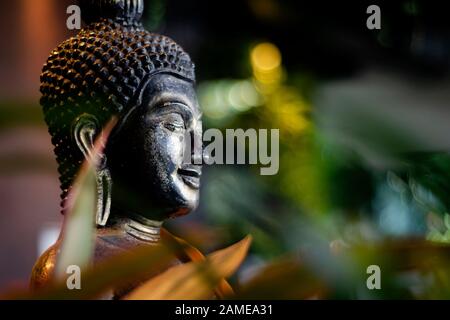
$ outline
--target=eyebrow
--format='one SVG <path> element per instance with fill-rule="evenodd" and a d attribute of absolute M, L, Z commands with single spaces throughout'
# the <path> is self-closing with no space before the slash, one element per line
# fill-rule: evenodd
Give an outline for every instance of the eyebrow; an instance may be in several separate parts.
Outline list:
<path fill-rule="evenodd" d="M 191 104 L 188 98 L 184 95 L 175 95 L 171 93 L 164 92 L 164 93 L 157 94 L 149 100 L 151 101 L 147 104 L 152 106 L 153 107 L 162 107 L 166 105 L 167 104 L 176 103 L 184 105 L 187 108 L 193 113 L 194 109 L 193 111 L 194 106 L 191 106 Z"/>
<path fill-rule="evenodd" d="M 190 121 L 195 118 L 192 111 L 186 104 L 179 102 L 174 101 L 170 101 L 165 103 L 157 105 L 156 104 L 156 108 L 152 109 L 157 111 L 155 112 L 161 113 L 159 112 L 163 113 L 166 111 L 172 111 L 178 113 L 182 116 L 185 121 Z"/>

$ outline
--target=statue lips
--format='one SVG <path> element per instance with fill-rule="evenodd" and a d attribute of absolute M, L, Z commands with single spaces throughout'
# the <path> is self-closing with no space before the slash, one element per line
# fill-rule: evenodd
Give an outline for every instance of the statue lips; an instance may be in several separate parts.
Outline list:
<path fill-rule="evenodd" d="M 178 170 L 178 174 L 180 175 L 182 179 L 187 185 L 196 190 L 200 188 L 201 169 L 192 167 L 184 167 L 186 168 L 181 168 Z"/>

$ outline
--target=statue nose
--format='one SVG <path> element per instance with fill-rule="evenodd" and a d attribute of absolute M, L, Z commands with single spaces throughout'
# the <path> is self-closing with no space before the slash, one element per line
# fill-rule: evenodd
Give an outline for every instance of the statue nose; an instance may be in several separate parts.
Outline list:
<path fill-rule="evenodd" d="M 203 163 L 209 164 L 209 162 L 211 158 L 210 154 L 205 150 L 205 149 L 204 147 L 202 151 Z"/>
<path fill-rule="evenodd" d="M 192 160 L 193 164 L 199 165 L 203 164 L 203 161 L 204 157 L 202 156 L 202 152 L 198 153 L 196 151 L 193 155 L 192 153 Z"/>
<path fill-rule="evenodd" d="M 202 139 L 201 135 L 194 133 L 196 132 L 191 132 L 190 135 L 190 141 L 191 147 L 190 145 L 191 155 L 191 163 L 194 164 L 199 165 L 203 164 L 203 157 L 204 159 L 203 152 L 203 146 Z"/>

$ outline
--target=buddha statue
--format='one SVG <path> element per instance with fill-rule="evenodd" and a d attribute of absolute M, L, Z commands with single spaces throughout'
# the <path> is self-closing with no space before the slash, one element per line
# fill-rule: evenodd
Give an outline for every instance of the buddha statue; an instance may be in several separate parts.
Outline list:
<path fill-rule="evenodd" d="M 146 31 L 142 24 L 143 0 L 80 0 L 80 7 L 86 27 L 75 36 L 63 42 L 51 54 L 44 66 L 41 78 L 41 103 L 54 147 L 60 176 L 62 213 L 66 213 L 67 199 L 80 168 L 92 149 L 95 141 L 105 125 L 114 117 L 118 120 L 111 132 L 96 170 L 97 176 L 97 188 L 96 237 L 94 263 L 120 252 L 144 244 L 157 244 L 160 240 L 161 228 L 164 220 L 188 214 L 198 206 L 201 168 L 202 152 L 201 144 L 202 126 L 201 114 L 195 91 L 194 65 L 186 52 L 170 38 Z M 33 288 L 42 288 L 51 280 L 61 241 L 59 240 L 39 258 L 33 269 L 31 283 Z M 192 163 L 183 162 L 186 145 L 194 147 L 190 148 Z"/>

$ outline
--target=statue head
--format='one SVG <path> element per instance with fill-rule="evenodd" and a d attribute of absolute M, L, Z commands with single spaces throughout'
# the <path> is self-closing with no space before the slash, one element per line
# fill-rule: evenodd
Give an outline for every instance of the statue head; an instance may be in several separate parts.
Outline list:
<path fill-rule="evenodd" d="M 51 53 L 41 75 L 41 102 L 55 149 L 62 192 L 61 196 L 63 208 L 77 173 L 103 128 L 114 116 L 118 120 L 108 139 L 102 159 L 97 167 L 98 197 L 97 225 L 106 225 L 110 210 L 126 215 L 140 216 L 152 220 L 161 221 L 167 218 L 185 214 L 194 209 L 198 204 L 201 167 L 193 163 L 202 156 L 201 141 L 202 130 L 201 115 L 194 88 L 195 83 L 194 66 L 188 54 L 170 38 L 145 31 L 140 20 L 143 10 L 143 0 L 80 0 L 83 18 L 87 25 L 78 35 L 65 41 Z M 190 150 L 192 163 L 185 163 L 185 150 Z"/>

